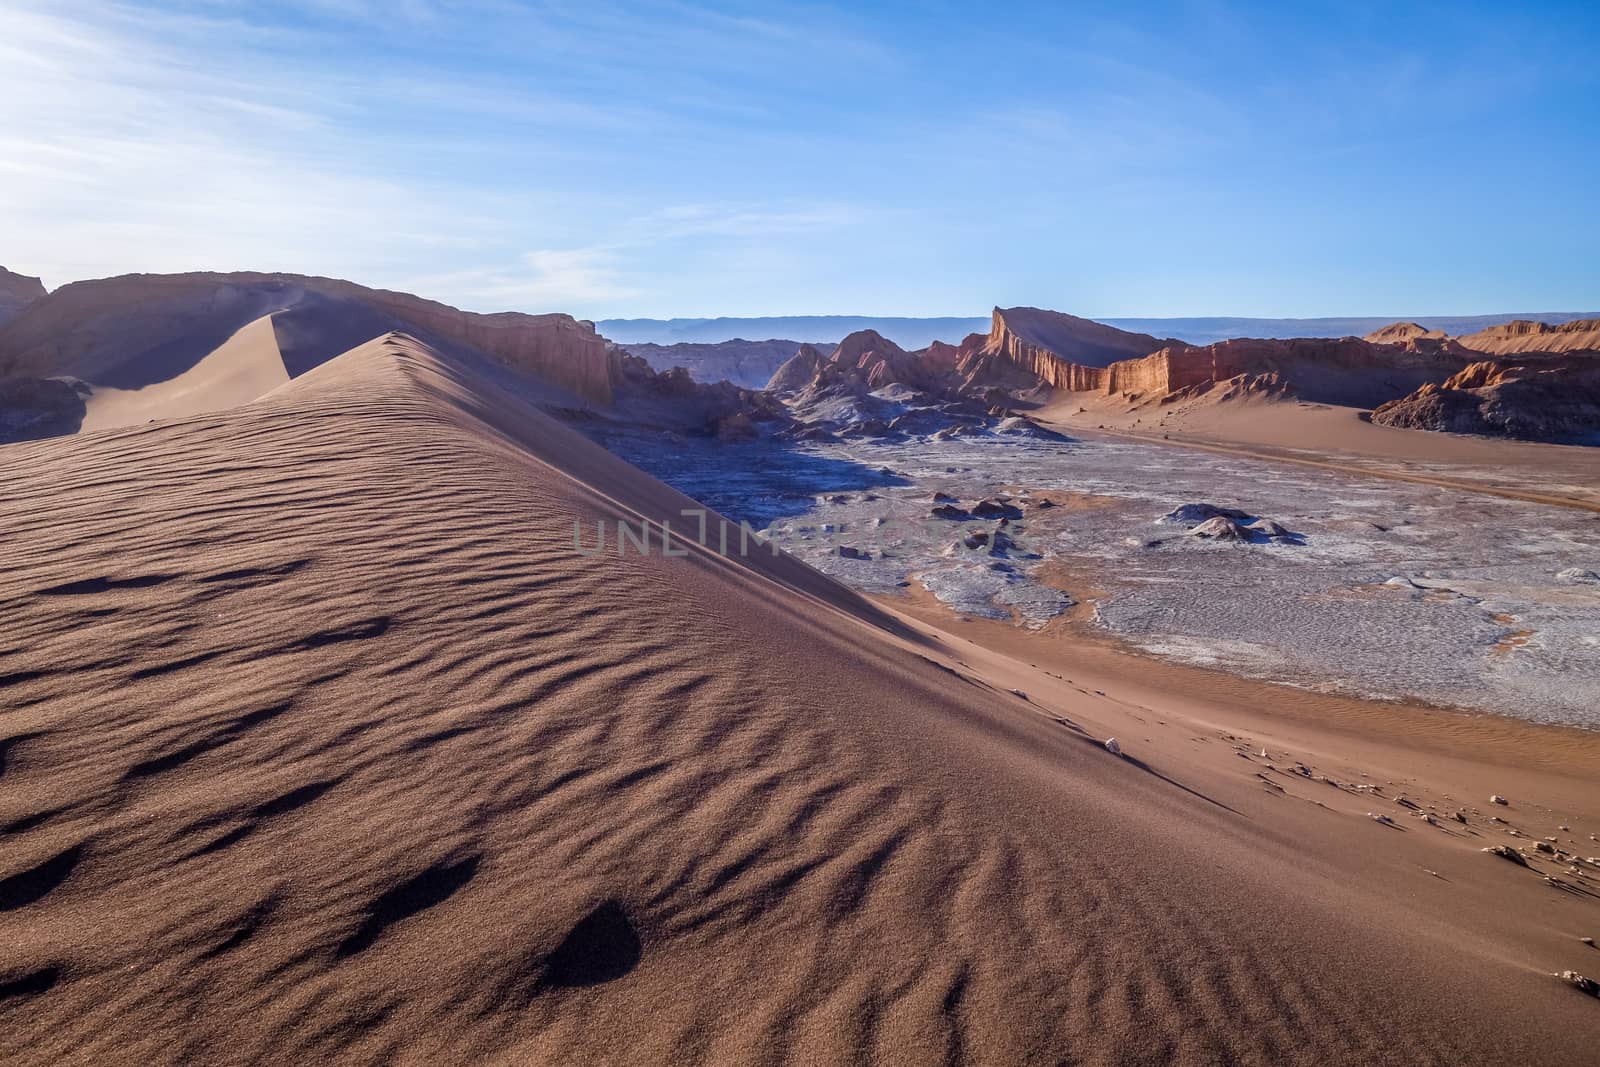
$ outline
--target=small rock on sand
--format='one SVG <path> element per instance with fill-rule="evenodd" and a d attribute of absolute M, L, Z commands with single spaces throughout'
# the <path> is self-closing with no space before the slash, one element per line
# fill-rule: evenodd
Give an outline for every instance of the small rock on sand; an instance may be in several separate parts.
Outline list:
<path fill-rule="evenodd" d="M 1582 992 L 1593 997 L 1600 997 L 1600 983 L 1575 971 L 1568 970 L 1560 973 L 1557 977 Z"/>
<path fill-rule="evenodd" d="M 1524 867 L 1528 866 L 1527 860 L 1516 850 L 1506 845 L 1497 845 L 1482 849 L 1483 852 L 1493 854 Z"/>
<path fill-rule="evenodd" d="M 1118 756 L 1122 756 L 1122 747 L 1116 738 L 1113 737 L 1106 740 L 1105 745 L 1106 750 L 1112 754 Z"/>
<path fill-rule="evenodd" d="M 1499 805 L 1508 805 L 1509 802 L 1502 796 L 1495 794 L 1490 797 L 1490 802 Z"/>
<path fill-rule="evenodd" d="M 1187 532 L 1192 536 L 1223 541 L 1247 541 L 1249 536 L 1246 530 L 1238 522 L 1223 516 L 1217 516 L 1205 521 Z"/>
<path fill-rule="evenodd" d="M 1019 519 L 1023 517 L 1023 511 L 1002 498 L 987 498 L 980 501 L 972 507 L 972 514 L 981 518 L 992 518 Z"/>

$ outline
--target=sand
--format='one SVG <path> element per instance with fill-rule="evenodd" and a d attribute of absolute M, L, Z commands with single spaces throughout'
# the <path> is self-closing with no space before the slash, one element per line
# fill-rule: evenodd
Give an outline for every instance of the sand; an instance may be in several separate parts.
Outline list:
<path fill-rule="evenodd" d="M 86 411 L 80 433 L 227 409 L 251 402 L 290 380 L 274 332 L 273 318 L 269 315 L 252 321 L 186 371 L 171 378 L 136 389 L 122 389 L 105 386 L 95 388 L 86 400 Z"/>
<path fill-rule="evenodd" d="M 535 410 L 507 374 L 388 334 L 233 410 L 1 448 L 4 634 L 0 636 L 0 1058 L 9 1063 L 487 1062 L 492 1063 L 1579 1063 L 1592 1054 L 1600 1006 L 1549 972 L 1600 969 L 1600 955 L 1576 940 L 1599 923 L 1593 876 L 1563 875 L 1570 891 L 1478 849 L 1510 839 L 1486 818 L 1490 789 L 1513 800 L 1501 813 L 1536 836 L 1600 831 L 1592 737 L 1512 725 L 1565 754 L 1547 770 L 1496 737 L 1400 730 L 1361 745 L 1362 718 L 1339 733 L 1314 703 L 1298 714 L 1163 694 L 1152 678 L 1079 677 L 1073 644 L 970 643 L 971 624 L 875 606 L 787 558 L 574 553 L 573 522 L 672 517 L 692 503 Z M 1473 806 L 1467 828 L 1432 828 L 1393 802 L 1401 787 Z M 1320 774 L 1394 776 L 1382 799 L 1291 776 L 1286 747 Z"/>

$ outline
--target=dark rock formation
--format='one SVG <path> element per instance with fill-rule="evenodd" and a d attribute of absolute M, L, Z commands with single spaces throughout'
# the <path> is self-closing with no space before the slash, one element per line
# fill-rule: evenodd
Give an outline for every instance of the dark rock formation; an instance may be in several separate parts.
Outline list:
<path fill-rule="evenodd" d="M 58 379 L 19 378 L 0 382 L 0 444 L 58 436 L 77 432 L 87 411 L 81 389 L 72 382 Z"/>
<path fill-rule="evenodd" d="M 31 303 L 47 295 L 46 289 L 39 278 L 18 274 L 0 266 L 0 325 L 12 318 Z"/>
<path fill-rule="evenodd" d="M 1600 355 L 1579 354 L 1486 361 L 1472 364 L 1440 384 L 1428 383 L 1409 395 L 1377 407 L 1371 420 L 1382 425 L 1451 432 L 1504 436 L 1543 441 L 1593 441 L 1600 433 Z"/>

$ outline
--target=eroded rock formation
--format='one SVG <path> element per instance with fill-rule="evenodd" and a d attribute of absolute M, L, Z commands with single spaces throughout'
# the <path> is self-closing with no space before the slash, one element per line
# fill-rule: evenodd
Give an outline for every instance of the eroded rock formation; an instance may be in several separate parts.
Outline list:
<path fill-rule="evenodd" d="M 1540 322 L 1517 320 L 1457 338 L 1461 345 L 1476 352 L 1498 355 L 1537 353 L 1600 352 L 1600 319 L 1573 320 L 1556 326 Z"/>
<path fill-rule="evenodd" d="M 716 343 L 679 343 L 673 344 L 635 343 L 621 345 L 631 354 L 644 359 L 657 371 L 683 366 L 696 381 L 709 384 L 724 381 L 747 388 L 758 389 L 765 387 L 779 367 L 794 356 L 802 346 L 800 342 L 779 339 L 752 341 L 736 339 Z"/>
<path fill-rule="evenodd" d="M 40 278 L 17 274 L 0 266 L 0 325 L 12 318 L 31 303 L 47 295 L 46 290 Z"/>
<path fill-rule="evenodd" d="M 1104 368 L 1122 360 L 1143 357 L 1166 346 L 1183 345 L 1179 341 L 1130 332 L 1074 316 L 1033 308 L 1022 307 L 1006 309 L 994 308 L 990 334 L 967 337 L 959 349 L 956 368 L 967 386 L 992 385 L 1015 389 L 1022 380 L 1070 391 L 1099 387 L 1086 384 L 1097 379 L 1084 372 Z"/>
<path fill-rule="evenodd" d="M 1379 406 L 1371 417 L 1381 425 L 1451 432 L 1508 436 L 1532 440 L 1592 442 L 1600 439 L 1600 354 L 1568 354 L 1476 362 L 1441 383 L 1427 383 L 1409 395 Z"/>

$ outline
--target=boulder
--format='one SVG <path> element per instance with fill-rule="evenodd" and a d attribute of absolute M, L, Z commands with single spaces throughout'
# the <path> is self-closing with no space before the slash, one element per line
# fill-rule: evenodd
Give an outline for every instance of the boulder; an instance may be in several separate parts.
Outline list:
<path fill-rule="evenodd" d="M 1223 541 L 1248 541 L 1249 532 L 1235 520 L 1221 515 L 1209 519 L 1187 532 L 1192 536 Z"/>
<path fill-rule="evenodd" d="M 987 519 L 1021 519 L 1023 515 L 1021 509 L 1000 498 L 985 498 L 972 507 L 972 514 L 977 517 Z"/>
<path fill-rule="evenodd" d="M 1220 517 L 1238 521 L 1249 521 L 1253 516 L 1237 509 L 1225 508 L 1203 502 L 1181 504 L 1157 521 L 1182 524 L 1202 523 L 1210 519 Z"/>

